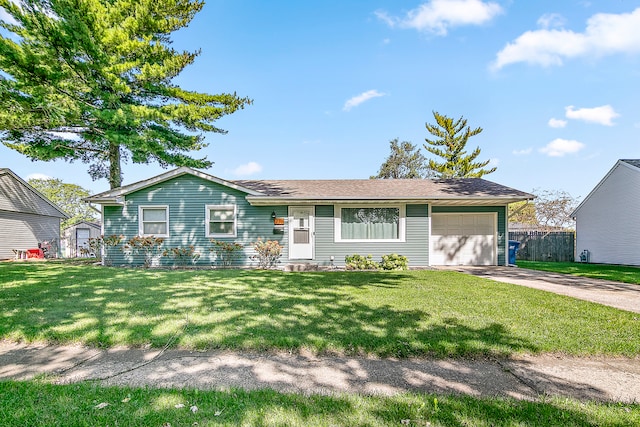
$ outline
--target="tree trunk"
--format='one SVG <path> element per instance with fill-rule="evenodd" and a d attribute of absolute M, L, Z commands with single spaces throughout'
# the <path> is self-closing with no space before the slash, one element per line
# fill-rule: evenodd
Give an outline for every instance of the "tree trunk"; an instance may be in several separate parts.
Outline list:
<path fill-rule="evenodd" d="M 110 188 L 113 189 L 121 186 L 122 181 L 121 164 L 121 157 L 120 152 L 119 145 L 110 142 L 109 149 L 109 178 Z"/>

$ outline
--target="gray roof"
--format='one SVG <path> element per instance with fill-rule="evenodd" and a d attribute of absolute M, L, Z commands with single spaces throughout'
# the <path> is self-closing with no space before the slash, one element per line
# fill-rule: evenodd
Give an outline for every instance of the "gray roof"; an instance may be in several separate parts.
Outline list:
<path fill-rule="evenodd" d="M 475 178 L 436 180 L 413 179 L 383 180 L 362 179 L 358 180 L 243 180 L 229 181 L 186 167 L 181 167 L 142 181 L 94 195 L 84 200 L 101 204 L 122 203 L 124 196 L 155 184 L 187 174 L 236 189 L 247 194 L 247 199 L 251 204 L 262 205 L 325 201 L 397 201 L 401 200 L 412 201 L 444 201 L 448 203 L 481 204 L 497 203 L 502 204 L 523 200 L 534 199 L 533 195 L 483 179 Z"/>
<path fill-rule="evenodd" d="M 30 185 L 19 177 L 8 168 L 0 168 L 0 210 L 41 215 L 66 219 L 69 217 L 61 208 L 51 201 Z"/>
<path fill-rule="evenodd" d="M 620 161 L 624 162 L 638 168 L 640 168 L 640 159 L 621 159 Z"/>
<path fill-rule="evenodd" d="M 238 185 L 262 193 L 261 197 L 270 197 L 300 199 L 419 199 L 474 198 L 520 198 L 524 199 L 533 198 L 530 194 L 482 179 L 476 178 L 466 178 L 462 179 L 431 180 L 419 179 L 400 179 L 390 180 L 384 179 L 336 180 L 250 180 L 233 181 Z"/>

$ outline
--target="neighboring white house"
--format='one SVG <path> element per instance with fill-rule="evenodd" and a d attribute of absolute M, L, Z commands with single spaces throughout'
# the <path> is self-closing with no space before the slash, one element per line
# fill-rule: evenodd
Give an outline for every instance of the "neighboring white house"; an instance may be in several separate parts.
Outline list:
<path fill-rule="evenodd" d="M 68 215 L 60 208 L 10 170 L 6 168 L 0 168 L 0 259 L 9 259 L 15 256 L 14 251 L 24 251 L 37 248 L 39 244 L 46 244 L 53 253 L 51 255 L 56 256 L 60 238 L 60 220 L 68 219 Z"/>
<path fill-rule="evenodd" d="M 62 232 L 62 253 L 64 257 L 73 257 L 88 256 L 82 249 L 89 249 L 89 239 L 99 237 L 101 236 L 101 225 L 91 222 L 81 221 L 66 228 Z"/>
<path fill-rule="evenodd" d="M 576 260 L 580 261 L 580 254 L 588 254 L 588 261 L 594 263 L 633 265 L 640 265 L 640 159 L 621 159 L 613 167 L 575 210 L 572 215 L 576 221 Z"/>

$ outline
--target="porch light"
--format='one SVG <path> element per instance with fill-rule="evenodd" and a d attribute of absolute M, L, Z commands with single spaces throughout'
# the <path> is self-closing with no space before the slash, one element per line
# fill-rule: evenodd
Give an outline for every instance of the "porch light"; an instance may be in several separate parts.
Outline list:
<path fill-rule="evenodd" d="M 276 215 L 275 211 L 272 211 L 271 217 L 272 219 L 276 219 L 277 215 Z"/>

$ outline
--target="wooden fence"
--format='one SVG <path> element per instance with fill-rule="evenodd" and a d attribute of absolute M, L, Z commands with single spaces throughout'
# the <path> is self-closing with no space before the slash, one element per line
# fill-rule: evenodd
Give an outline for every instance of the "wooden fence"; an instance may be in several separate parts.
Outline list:
<path fill-rule="evenodd" d="M 573 262 L 575 259 L 575 231 L 566 232 L 522 231 L 513 231 L 509 233 L 509 240 L 520 241 L 520 245 L 516 255 L 516 260 L 541 261 L 564 262 Z"/>

